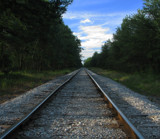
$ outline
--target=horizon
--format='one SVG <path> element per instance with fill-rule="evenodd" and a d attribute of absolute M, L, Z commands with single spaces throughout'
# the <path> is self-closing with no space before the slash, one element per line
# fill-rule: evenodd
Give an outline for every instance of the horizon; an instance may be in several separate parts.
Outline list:
<path fill-rule="evenodd" d="M 136 13 L 138 9 L 142 9 L 144 1 L 142 0 L 130 0 L 131 1 L 125 0 L 121 0 L 117 1 L 115 0 L 111 0 L 91 1 L 87 0 L 82 3 L 80 0 L 74 0 L 72 4 L 68 6 L 68 8 L 65 14 L 63 14 L 63 19 L 64 23 L 70 27 L 74 35 L 78 37 L 81 41 L 81 46 L 84 50 L 83 49 L 81 53 L 82 57 L 82 62 L 86 59 L 92 56 L 95 51 L 100 52 L 102 46 L 108 39 L 112 39 L 117 27 L 120 27 L 121 24 L 123 19 L 128 15 L 132 15 Z"/>

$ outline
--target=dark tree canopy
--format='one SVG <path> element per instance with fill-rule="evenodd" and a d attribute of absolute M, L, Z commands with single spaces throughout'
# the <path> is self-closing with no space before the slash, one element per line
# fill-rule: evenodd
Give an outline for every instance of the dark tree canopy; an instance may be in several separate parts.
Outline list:
<path fill-rule="evenodd" d="M 102 52 L 99 54 L 94 54 L 90 60 L 90 62 L 87 62 L 87 66 L 94 66 L 98 67 L 111 69 L 124 71 L 128 72 L 143 71 L 150 71 L 159 72 L 160 70 L 160 1 L 158 0 L 145 0 L 144 6 L 142 10 L 138 10 L 137 14 L 125 17 L 120 27 L 117 28 L 116 32 L 113 36 L 113 41 L 106 41 L 106 42 L 102 48 Z"/>
<path fill-rule="evenodd" d="M 77 67 L 81 66 L 80 53 L 81 50 L 80 45 L 80 40 L 75 36 L 74 36 L 72 32 L 68 26 L 64 25 L 62 18 L 62 14 L 66 12 L 66 9 L 69 4 L 71 4 L 72 0 L 11 0 L 1 0 L 0 3 L 0 70 L 6 72 L 12 70 L 43 70 L 64 68 Z"/>

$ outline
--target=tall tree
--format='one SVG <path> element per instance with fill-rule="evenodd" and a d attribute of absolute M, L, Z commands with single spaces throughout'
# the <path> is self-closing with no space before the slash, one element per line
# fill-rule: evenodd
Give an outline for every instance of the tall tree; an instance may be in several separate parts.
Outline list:
<path fill-rule="evenodd" d="M 23 70 L 31 70 L 29 69 L 37 70 L 52 69 L 81 66 L 80 53 L 81 50 L 80 45 L 80 41 L 73 35 L 71 30 L 66 26 L 64 24 L 62 18 L 62 14 L 67 11 L 67 6 L 72 3 L 72 0 L 35 0 L 37 1 L 29 0 L 1 0 L 0 3 L 0 64 L 0 71 L 8 71 L 12 69 Z"/>
<path fill-rule="evenodd" d="M 123 20 L 121 26 L 117 28 L 116 32 L 113 36 L 113 41 L 107 41 L 102 47 L 102 51 L 98 56 L 93 55 L 91 60 L 89 61 L 96 61 L 93 66 L 97 66 L 105 68 L 109 68 L 128 72 L 141 71 L 151 70 L 155 72 L 159 72 L 160 70 L 160 54 L 159 56 L 160 50 L 160 1 L 158 0 L 145 0 L 144 6 L 142 10 L 138 10 L 137 14 L 132 15 L 130 16 L 126 16 Z M 101 63 L 98 66 L 97 63 Z M 103 63 L 102 61 L 103 58 Z"/>

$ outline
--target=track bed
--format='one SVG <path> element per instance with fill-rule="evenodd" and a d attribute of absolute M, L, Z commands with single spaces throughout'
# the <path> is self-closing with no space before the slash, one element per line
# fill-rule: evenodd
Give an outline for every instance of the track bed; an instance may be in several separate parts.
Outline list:
<path fill-rule="evenodd" d="M 118 137 L 121 138 L 125 138 L 126 134 L 120 129 L 118 124 L 110 109 L 107 109 L 107 103 L 103 99 L 97 90 L 95 86 L 84 70 L 83 70 L 71 80 L 71 82 L 66 85 L 63 89 L 58 92 L 57 96 L 52 99 L 39 113 L 36 113 L 28 125 L 23 126 L 16 136 L 18 138 L 76 138 L 110 138 L 110 137 L 114 138 Z"/>

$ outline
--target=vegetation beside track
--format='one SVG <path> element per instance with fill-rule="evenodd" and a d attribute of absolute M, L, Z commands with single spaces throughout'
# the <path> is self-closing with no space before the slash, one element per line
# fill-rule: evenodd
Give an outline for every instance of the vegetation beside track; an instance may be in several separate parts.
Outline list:
<path fill-rule="evenodd" d="M 87 58 L 84 62 L 84 66 L 87 67 L 96 67 L 105 69 L 109 69 L 118 71 L 130 73 L 137 72 L 151 72 L 155 73 L 160 74 L 160 1 L 158 0 L 144 0 L 144 3 L 143 8 L 138 10 L 137 13 L 130 15 L 126 16 L 123 20 L 121 26 L 117 27 L 116 31 L 113 35 L 113 38 L 110 40 L 106 40 L 106 42 L 102 45 L 100 53 L 96 52 L 95 52 L 92 57 Z M 149 81 L 150 79 L 150 74 L 147 73 L 147 78 L 149 74 Z M 153 76 L 155 75 L 151 75 L 151 81 Z"/>
<path fill-rule="evenodd" d="M 159 75 L 152 73 L 138 73 L 140 72 L 134 73 L 127 73 L 116 71 L 110 70 L 106 70 L 98 68 L 90 68 L 90 69 L 98 74 L 108 77 L 122 84 L 135 91 L 144 95 L 151 96 L 155 96 L 160 97 L 160 75 Z"/>
<path fill-rule="evenodd" d="M 58 76 L 66 74 L 72 71 L 71 69 L 64 69 L 66 70 L 49 71 L 43 71 L 39 72 L 31 71 L 26 71 L 12 72 L 8 74 L 7 75 L 1 72 L 0 73 L 0 96 L 2 100 L 4 96 L 6 99 L 11 97 L 11 98 L 20 94 L 30 89 L 40 85 L 52 79 L 53 79 Z M 0 101 L 2 101 L 1 99 Z"/>

